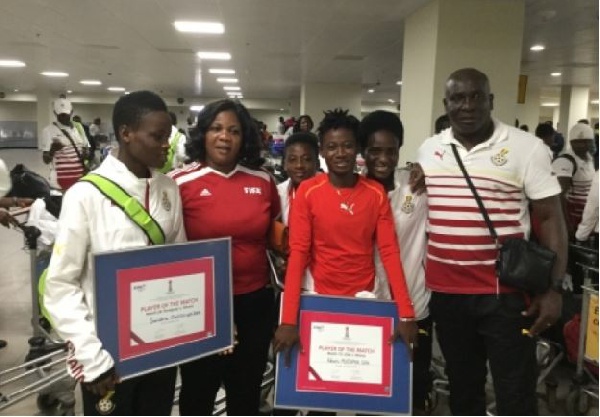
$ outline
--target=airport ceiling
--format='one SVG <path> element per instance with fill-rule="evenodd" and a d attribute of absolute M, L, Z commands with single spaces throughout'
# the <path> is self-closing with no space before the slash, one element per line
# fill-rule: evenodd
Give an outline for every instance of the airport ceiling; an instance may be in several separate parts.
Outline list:
<path fill-rule="evenodd" d="M 302 82 L 358 82 L 363 86 L 363 101 L 376 103 L 398 98 L 401 90 L 396 83 L 401 80 L 404 19 L 428 0 L 1 0 L 0 5 L 0 60 L 11 59 L 27 63 L 23 68 L 0 68 L 0 91 L 33 93 L 42 86 L 57 94 L 69 90 L 82 95 L 107 94 L 107 87 L 122 87 L 127 90 L 152 89 L 166 97 L 211 98 L 224 96 L 223 84 L 216 81 L 217 77 L 237 78 L 245 99 L 293 99 L 299 97 Z M 542 100 L 559 100 L 561 85 L 590 85 L 590 99 L 598 99 L 598 0 L 525 0 L 526 10 L 521 73 L 529 76 L 529 86 L 541 88 Z M 220 35 L 177 33 L 172 22 L 177 20 L 217 21 L 224 24 L 225 32 Z M 195 53 L 202 51 L 228 51 L 232 57 L 230 61 L 210 61 L 199 59 Z M 210 74 L 208 69 L 225 67 L 236 70 L 235 76 Z M 69 77 L 55 78 L 39 75 L 44 71 L 68 72 Z M 534 53 L 528 48 L 537 43 L 545 44 L 546 50 Z M 100 86 L 82 85 L 79 81 L 92 79 L 102 81 Z M 560 72 L 562 76 L 552 77 L 551 72 Z M 367 93 L 374 86 L 375 93 Z"/>

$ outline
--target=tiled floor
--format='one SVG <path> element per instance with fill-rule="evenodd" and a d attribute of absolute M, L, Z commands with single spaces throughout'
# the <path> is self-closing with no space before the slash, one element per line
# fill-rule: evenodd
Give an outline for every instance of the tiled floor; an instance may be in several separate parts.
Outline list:
<path fill-rule="evenodd" d="M 0 227 L 0 298 L 0 338 L 8 341 L 8 346 L 0 351 L 0 372 L 14 366 L 22 364 L 29 350 L 27 339 L 32 336 L 31 315 L 31 308 L 30 261 L 29 254 L 24 249 L 23 235 L 19 231 L 7 229 Z M 544 400 L 540 400 L 540 415 L 565 415 L 565 399 L 572 384 L 573 370 L 568 367 L 561 367 L 556 370 L 558 382 L 556 409 L 550 411 L 547 404 Z M 49 169 L 41 162 L 41 154 L 35 150 L 0 150 L 0 156 L 6 163 L 9 168 L 20 162 L 43 175 L 47 175 Z M 33 415 L 39 412 L 36 404 L 37 396 L 33 395 L 28 398 L 10 407 L 0 411 L 0 415 Z M 434 411 L 433 415 L 449 415 L 446 396 L 439 394 L 439 403 Z M 75 410 L 76 414 L 81 414 L 81 404 L 79 400 L 79 389 L 75 389 L 76 403 Z M 593 405 L 586 415 L 598 415 L 598 401 L 592 401 Z M 545 385 L 540 384 L 540 395 L 545 391 Z M 5 390 L 0 386 L 0 392 L 11 392 Z M 7 380 L 0 376 L 0 381 Z M 172 414 L 177 415 L 177 408 Z M 490 402 L 492 397 L 490 389 Z"/>

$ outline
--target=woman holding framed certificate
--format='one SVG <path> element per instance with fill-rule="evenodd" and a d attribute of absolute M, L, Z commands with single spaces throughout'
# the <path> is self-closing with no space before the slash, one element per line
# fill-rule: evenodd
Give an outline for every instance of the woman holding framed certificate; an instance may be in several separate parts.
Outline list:
<path fill-rule="evenodd" d="M 94 284 L 93 254 L 110 251 L 121 251 L 165 243 L 178 243 L 186 241 L 181 212 L 181 202 L 176 184 L 158 170 L 166 161 L 171 124 L 166 105 L 158 95 L 148 91 L 137 91 L 123 96 L 116 102 L 113 112 L 113 126 L 119 145 L 117 156 L 109 155 L 98 168 L 78 181 L 65 193 L 58 225 L 58 231 L 43 290 L 43 304 L 56 331 L 69 345 L 67 368 L 71 376 L 82 383 L 83 410 L 85 415 L 170 415 L 173 403 L 177 367 L 166 367 L 121 381 L 114 366 L 118 358 L 111 355 L 106 348 L 110 341 L 99 336 L 97 322 L 100 309 L 107 310 L 107 305 L 98 303 L 98 292 Z M 119 192 L 107 192 L 107 188 Z"/>
<path fill-rule="evenodd" d="M 327 111 L 318 129 L 322 155 L 327 165 L 328 173 L 303 181 L 298 188 L 290 216 L 290 255 L 286 276 L 283 309 L 281 323 L 275 334 L 274 347 L 276 351 L 288 351 L 300 341 L 297 328 L 301 280 L 307 267 L 313 276 L 315 292 L 319 294 L 355 297 L 360 292 L 374 290 L 375 270 L 373 259 L 374 243 L 380 251 L 398 309 L 400 320 L 391 339 L 401 337 L 408 346 L 416 341 L 417 327 L 414 321 L 414 312 L 405 281 L 388 198 L 383 188 L 378 182 L 359 175 L 354 172 L 358 150 L 358 135 L 359 121 L 342 109 Z"/>
<path fill-rule="evenodd" d="M 269 229 L 272 221 L 280 216 L 280 202 L 274 179 L 267 172 L 260 169 L 260 137 L 255 124 L 245 107 L 237 101 L 224 99 L 210 103 L 199 113 L 197 128 L 186 148 L 187 156 L 194 162 L 171 174 L 178 184 L 182 198 L 185 227 L 189 241 L 232 236 L 232 254 L 234 323 L 237 330 L 237 344 L 231 355 L 214 355 L 181 365 L 182 385 L 179 402 L 181 415 L 212 415 L 217 390 L 223 383 L 227 394 L 227 415 L 257 415 L 259 411 L 261 383 L 273 330 L 274 294 L 270 285 L 266 253 Z"/>

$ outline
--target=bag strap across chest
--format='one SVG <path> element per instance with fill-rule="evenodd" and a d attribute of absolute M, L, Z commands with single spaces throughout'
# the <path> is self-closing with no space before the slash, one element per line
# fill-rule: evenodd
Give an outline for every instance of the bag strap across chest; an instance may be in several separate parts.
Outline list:
<path fill-rule="evenodd" d="M 149 238 L 151 243 L 155 245 L 165 244 L 165 234 L 158 222 L 153 218 L 139 201 L 127 193 L 121 186 L 109 179 L 101 175 L 94 173 L 90 173 L 81 178 L 80 181 L 85 181 L 95 186 L 103 195 L 109 199 L 125 213 L 134 223 L 140 227 Z"/>

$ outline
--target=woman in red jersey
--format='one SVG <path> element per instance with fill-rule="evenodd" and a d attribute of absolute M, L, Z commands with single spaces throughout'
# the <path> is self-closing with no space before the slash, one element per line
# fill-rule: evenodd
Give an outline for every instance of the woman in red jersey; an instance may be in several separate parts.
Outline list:
<path fill-rule="evenodd" d="M 181 365 L 182 385 L 179 406 L 182 415 L 212 415 L 217 390 L 223 384 L 227 393 L 227 415 L 257 415 L 259 411 L 260 389 L 272 333 L 274 294 L 270 287 L 266 254 L 268 232 L 271 222 L 280 215 L 280 202 L 274 179 L 266 172 L 259 169 L 260 136 L 246 108 L 237 101 L 221 100 L 209 104 L 199 114 L 196 132 L 186 147 L 186 151 L 193 163 L 173 172 L 172 176 L 178 183 L 182 200 L 185 227 L 189 241 L 230 236 L 232 240 L 232 268 L 234 300 L 234 323 L 236 327 L 238 343 L 231 355 L 214 355 Z"/>
<path fill-rule="evenodd" d="M 390 282 L 393 295 L 401 318 L 392 338 L 401 337 L 409 347 L 416 339 L 417 331 L 412 304 L 408 294 L 401 263 L 392 214 L 386 192 L 378 182 L 354 173 L 358 147 L 358 136 L 359 120 L 340 109 L 327 112 L 318 129 L 322 155 L 328 167 L 328 175 L 320 175 L 303 181 L 298 188 L 290 217 L 290 254 L 285 284 L 285 295 L 281 323 L 275 334 L 274 347 L 276 351 L 287 351 L 288 365 L 290 349 L 299 341 L 297 323 L 301 281 L 307 266 L 313 276 L 315 293 L 354 297 L 357 293 L 373 290 L 375 275 L 373 248 L 375 242 L 379 250 Z"/>

